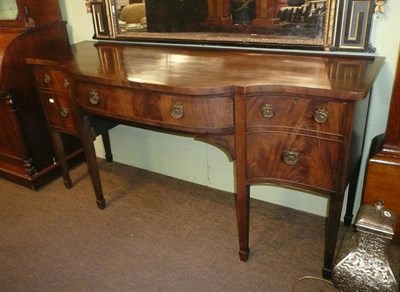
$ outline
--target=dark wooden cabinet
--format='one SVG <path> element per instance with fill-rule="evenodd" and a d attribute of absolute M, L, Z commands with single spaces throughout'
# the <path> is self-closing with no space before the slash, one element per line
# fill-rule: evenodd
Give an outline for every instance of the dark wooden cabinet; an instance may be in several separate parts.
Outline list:
<path fill-rule="evenodd" d="M 386 209 L 395 211 L 400 216 L 400 67 L 398 61 L 396 74 L 387 124 L 386 133 L 375 138 L 372 144 L 371 151 L 371 156 L 368 162 L 365 177 L 365 181 L 363 199 L 364 204 L 372 205 L 378 200 L 383 200 Z M 397 243 L 400 243 L 400 225 L 397 221 L 394 238 Z M 398 58 L 400 59 L 400 53 Z"/>
<path fill-rule="evenodd" d="M 57 55 L 70 55 L 70 48 L 65 23 L 62 19 L 58 0 L 44 0 L 39 2 L 31 0 L 8 0 L 9 2 L 2 1 L 2 7 L 10 7 L 10 13 L 3 11 L 0 15 L 0 162 L 0 177 L 8 179 L 25 186 L 36 189 L 60 173 L 54 158 L 54 153 L 43 112 L 39 104 L 33 76 L 25 62 L 25 58 L 45 58 L 49 59 Z M 76 149 L 80 147 L 79 141 L 65 136 L 66 149 Z"/>

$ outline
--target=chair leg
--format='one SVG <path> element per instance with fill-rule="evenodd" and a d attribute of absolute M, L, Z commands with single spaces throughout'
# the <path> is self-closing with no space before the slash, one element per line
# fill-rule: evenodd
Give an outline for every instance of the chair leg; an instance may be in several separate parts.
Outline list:
<path fill-rule="evenodd" d="M 58 131 L 49 129 L 50 134 L 51 138 L 52 139 L 55 152 L 56 158 L 60 166 L 63 178 L 64 186 L 68 189 L 72 188 L 72 182 L 69 174 L 69 170 L 66 157 L 61 135 Z"/>
<path fill-rule="evenodd" d="M 113 156 L 112 154 L 110 141 L 109 132 L 107 131 L 101 134 L 105 151 L 105 155 L 107 162 L 113 162 Z"/>

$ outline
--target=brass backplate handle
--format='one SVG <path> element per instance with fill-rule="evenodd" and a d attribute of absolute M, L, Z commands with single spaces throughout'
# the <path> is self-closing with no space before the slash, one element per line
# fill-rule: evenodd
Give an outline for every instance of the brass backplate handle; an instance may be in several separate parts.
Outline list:
<path fill-rule="evenodd" d="M 323 124 L 327 122 L 328 116 L 328 112 L 327 110 L 323 108 L 318 108 L 314 113 L 314 120 L 318 123 Z"/>
<path fill-rule="evenodd" d="M 47 73 L 45 74 L 44 75 L 43 80 L 45 84 L 50 84 L 51 82 L 51 78 Z"/>
<path fill-rule="evenodd" d="M 89 96 L 89 102 L 94 105 L 98 105 L 100 101 L 100 98 L 99 94 L 96 90 L 92 89 L 91 91 L 90 89 Z"/>
<path fill-rule="evenodd" d="M 294 165 L 298 163 L 300 158 L 300 153 L 293 149 L 287 149 L 283 151 L 282 160 L 288 165 Z"/>
<path fill-rule="evenodd" d="M 171 106 L 169 111 L 172 118 L 179 119 L 183 117 L 184 113 L 184 109 L 181 103 L 178 102 L 172 105 Z"/>
<path fill-rule="evenodd" d="M 265 104 L 261 109 L 261 113 L 264 118 L 271 118 L 275 116 L 275 106 L 274 106 L 270 104 Z"/>
<path fill-rule="evenodd" d="M 61 117 L 65 118 L 67 117 L 69 112 L 68 109 L 69 108 L 61 107 L 60 112 Z"/>

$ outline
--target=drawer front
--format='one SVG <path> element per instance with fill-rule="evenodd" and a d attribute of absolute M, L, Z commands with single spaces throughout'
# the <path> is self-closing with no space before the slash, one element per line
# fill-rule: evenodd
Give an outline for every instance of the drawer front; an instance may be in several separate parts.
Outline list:
<path fill-rule="evenodd" d="M 145 90 L 120 88 L 104 86 L 93 84 L 77 82 L 77 93 L 78 101 L 86 111 L 127 120 L 138 122 L 146 124 L 181 129 L 196 132 L 217 132 L 222 129 L 233 128 L 233 100 L 229 97 L 213 97 L 199 96 L 177 95 L 154 92 Z"/>
<path fill-rule="evenodd" d="M 251 133 L 247 134 L 247 178 L 263 181 L 277 182 L 300 187 L 308 187 L 312 189 L 331 191 L 335 191 L 335 177 L 337 177 L 339 161 L 340 148 L 341 142 L 332 140 L 321 139 L 305 136 L 291 134 L 263 132 L 265 133 Z"/>
<path fill-rule="evenodd" d="M 36 81 L 40 91 L 54 91 L 59 92 L 65 94 L 69 94 L 69 87 L 70 87 L 68 79 L 62 71 L 56 70 L 49 67 L 36 67 L 34 70 Z"/>
<path fill-rule="evenodd" d="M 72 103 L 69 97 L 61 95 L 49 93 L 40 93 L 40 97 L 41 101 L 46 117 L 49 126 L 53 126 L 59 128 L 71 131 L 71 132 L 76 133 L 76 127 L 73 116 L 72 109 Z"/>
<path fill-rule="evenodd" d="M 246 104 L 246 123 L 248 131 L 258 127 L 275 127 L 287 131 L 291 131 L 291 129 L 298 129 L 316 131 L 335 134 L 340 134 L 343 128 L 346 103 L 327 101 L 320 98 L 308 98 L 284 96 L 264 96 L 262 97 L 248 97 Z"/>

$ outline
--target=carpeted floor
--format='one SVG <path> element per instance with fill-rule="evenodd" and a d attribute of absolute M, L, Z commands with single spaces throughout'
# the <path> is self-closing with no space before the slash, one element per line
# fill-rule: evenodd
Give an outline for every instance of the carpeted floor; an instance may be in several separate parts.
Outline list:
<path fill-rule="evenodd" d="M 36 192 L 0 179 L 0 291 L 291 291 L 295 281 L 305 276 L 321 277 L 325 218 L 255 200 L 251 201 L 250 258 L 246 263 L 240 261 L 238 255 L 238 243 L 233 194 L 211 189 L 116 163 L 108 163 L 102 160 L 100 166 L 107 207 L 104 211 L 97 208 L 85 164 L 77 167 L 70 173 L 75 184 L 71 190 L 65 190 L 61 178 Z M 331 285 L 319 280 L 307 279 L 297 284 L 295 291 L 336 291 Z"/>

